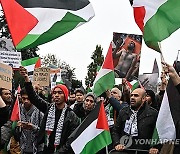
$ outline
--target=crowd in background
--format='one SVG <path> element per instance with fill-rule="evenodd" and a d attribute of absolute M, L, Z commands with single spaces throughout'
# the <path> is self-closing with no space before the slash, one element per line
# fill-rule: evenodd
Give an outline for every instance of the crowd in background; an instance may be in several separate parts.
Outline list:
<path fill-rule="evenodd" d="M 163 145 L 159 145 L 152 147 L 149 145 L 136 144 L 135 139 L 152 139 L 153 132 L 155 127 L 158 114 L 166 87 L 168 82 L 167 75 L 172 79 L 175 87 L 180 94 L 180 78 L 173 67 L 164 63 L 165 68 L 163 73 L 161 75 L 161 83 L 157 94 L 151 90 L 140 87 L 132 91 L 127 83 L 126 79 L 122 80 L 121 89 L 117 86 L 104 92 L 104 93 L 97 97 L 93 92 L 86 93 L 83 88 L 78 88 L 73 91 L 68 89 L 65 85 L 59 84 L 54 87 L 50 93 L 51 97 L 46 99 L 42 87 L 38 85 L 33 86 L 28 76 L 27 71 L 24 67 L 19 67 L 20 74 L 24 77 L 25 83 L 24 87 L 21 89 L 20 93 L 17 93 L 20 105 L 20 120 L 16 123 L 10 120 L 14 103 L 15 103 L 15 95 L 9 90 L 0 87 L 0 124 L 1 128 L 0 130 L 1 154 L 6 152 L 14 154 L 17 153 L 27 154 L 64 153 L 71 154 L 73 151 L 70 144 L 69 137 L 72 133 L 83 121 L 95 107 L 98 103 L 103 102 L 112 140 L 112 144 L 98 152 L 100 154 L 104 154 L 108 151 L 113 151 L 131 154 L 135 153 L 135 151 L 129 151 L 120 141 L 121 137 L 127 135 L 132 137 L 132 145 L 128 148 L 133 149 L 140 149 L 139 153 L 158 153 L 163 149 Z M 179 145 L 175 145 L 173 149 L 174 153 L 180 151 Z"/>

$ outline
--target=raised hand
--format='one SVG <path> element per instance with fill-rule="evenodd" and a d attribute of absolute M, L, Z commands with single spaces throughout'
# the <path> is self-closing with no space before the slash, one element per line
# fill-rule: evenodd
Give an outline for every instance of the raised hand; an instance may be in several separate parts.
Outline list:
<path fill-rule="evenodd" d="M 25 68 L 22 66 L 20 66 L 19 69 L 19 73 L 24 77 L 25 81 L 26 82 L 30 82 L 28 75 L 28 73 L 26 69 L 27 68 Z"/>

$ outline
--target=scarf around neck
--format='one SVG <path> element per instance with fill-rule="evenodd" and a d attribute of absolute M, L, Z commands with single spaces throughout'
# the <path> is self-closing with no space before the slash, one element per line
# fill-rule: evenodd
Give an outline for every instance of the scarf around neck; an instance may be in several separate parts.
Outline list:
<path fill-rule="evenodd" d="M 37 142 L 37 131 L 28 130 L 24 129 L 22 129 L 22 134 L 20 138 L 20 146 L 22 150 L 22 151 L 32 149 L 33 154 L 37 153 L 38 152 L 37 149 L 38 151 Z M 29 122 L 36 126 L 36 127 L 40 127 L 41 122 L 43 115 L 35 106 L 32 106 L 30 110 L 29 111 L 25 111 L 27 110 L 22 106 L 20 107 L 21 109 L 21 121 L 25 122 Z M 29 116 L 29 120 L 28 118 Z"/>
<path fill-rule="evenodd" d="M 134 136 L 138 136 L 137 120 L 137 115 L 138 111 L 134 111 L 133 108 L 132 110 L 130 106 L 130 111 L 131 109 L 132 113 L 129 120 L 126 120 L 124 131 L 126 133 L 129 135 Z"/>
<path fill-rule="evenodd" d="M 49 144 L 49 137 L 51 133 L 52 132 L 54 131 L 55 119 L 55 113 L 56 109 L 55 104 L 54 102 L 53 105 L 52 104 L 49 110 L 46 123 L 46 127 L 45 129 L 47 134 L 46 143 L 47 147 Z M 54 145 L 56 149 L 56 146 L 60 144 L 61 135 L 62 133 L 63 125 L 65 117 L 65 112 L 67 108 L 67 104 L 65 104 L 65 106 L 62 111 L 59 119 L 58 122 L 56 130 Z"/>

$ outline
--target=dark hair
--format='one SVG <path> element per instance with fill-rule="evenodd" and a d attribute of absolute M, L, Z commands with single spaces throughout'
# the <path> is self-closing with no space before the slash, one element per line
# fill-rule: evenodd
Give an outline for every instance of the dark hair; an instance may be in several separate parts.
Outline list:
<path fill-rule="evenodd" d="M 4 88 L 0 88 L 0 96 L 2 96 L 2 91 L 5 90 L 9 90 L 11 93 L 11 90 Z"/>
<path fill-rule="evenodd" d="M 146 94 L 150 96 L 152 100 L 152 102 L 155 102 L 155 93 L 151 90 L 146 90 Z"/>
<path fill-rule="evenodd" d="M 80 93 L 84 95 L 85 92 L 84 91 L 82 88 L 78 88 L 75 90 L 75 94 L 79 92 Z"/>
<path fill-rule="evenodd" d="M 25 88 L 22 88 L 20 92 L 21 97 L 23 95 L 27 95 L 27 92 Z"/>

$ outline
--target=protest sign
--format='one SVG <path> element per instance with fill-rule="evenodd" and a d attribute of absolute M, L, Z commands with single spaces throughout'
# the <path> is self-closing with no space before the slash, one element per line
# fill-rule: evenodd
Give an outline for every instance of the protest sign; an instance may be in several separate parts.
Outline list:
<path fill-rule="evenodd" d="M 21 64 L 21 52 L 6 51 L 0 51 L 0 62 L 11 66 L 14 68 L 19 68 L 19 67 Z"/>
<path fill-rule="evenodd" d="M 0 39 L 0 51 L 14 51 L 15 52 L 16 51 L 11 39 L 1 38 Z"/>
<path fill-rule="evenodd" d="M 140 54 L 142 41 L 142 37 L 143 36 L 134 34 L 118 33 L 113 33 L 112 49 L 113 59 L 114 69 L 116 78 L 125 78 L 130 81 L 134 79 L 134 75 L 137 79 L 138 76 L 140 60 Z"/>
<path fill-rule="evenodd" d="M 52 90 L 56 85 L 57 84 L 61 82 L 61 72 L 60 68 L 56 68 L 58 69 L 51 69 L 50 74 L 51 88 Z"/>
<path fill-rule="evenodd" d="M 12 67 L 5 64 L 0 63 L 0 87 L 3 88 L 7 89 L 12 90 Z"/>
<path fill-rule="evenodd" d="M 38 84 L 41 86 L 49 86 L 50 74 L 50 68 L 44 67 L 39 67 L 41 68 L 36 68 L 34 69 L 33 78 L 33 85 Z"/>

